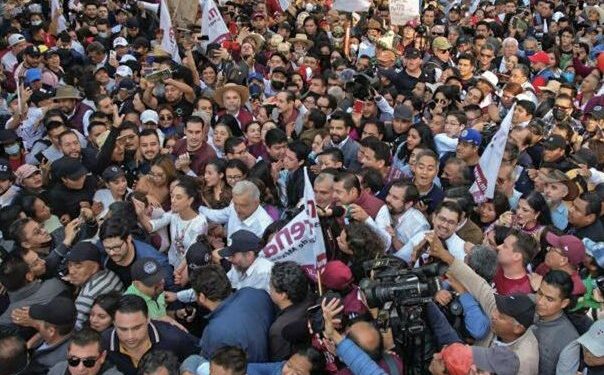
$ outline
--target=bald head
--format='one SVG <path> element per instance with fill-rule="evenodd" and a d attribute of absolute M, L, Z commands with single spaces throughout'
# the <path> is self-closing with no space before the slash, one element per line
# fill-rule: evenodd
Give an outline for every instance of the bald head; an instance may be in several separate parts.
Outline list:
<path fill-rule="evenodd" d="M 348 333 L 348 337 L 372 358 L 373 360 L 378 361 L 382 358 L 383 348 L 383 340 L 381 334 L 377 329 L 377 328 L 370 323 L 362 321 L 353 324 L 349 329 Z"/>

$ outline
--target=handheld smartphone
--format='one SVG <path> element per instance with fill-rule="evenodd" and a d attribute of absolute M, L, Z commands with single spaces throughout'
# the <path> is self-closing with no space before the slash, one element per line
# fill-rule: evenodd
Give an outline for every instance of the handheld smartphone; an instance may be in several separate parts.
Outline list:
<path fill-rule="evenodd" d="M 360 114 L 362 113 L 362 110 L 364 106 L 365 102 L 361 100 L 357 99 L 356 99 L 353 105 L 353 113 Z"/>
<path fill-rule="evenodd" d="M 110 50 L 110 59 L 116 59 L 116 52 L 114 50 Z"/>

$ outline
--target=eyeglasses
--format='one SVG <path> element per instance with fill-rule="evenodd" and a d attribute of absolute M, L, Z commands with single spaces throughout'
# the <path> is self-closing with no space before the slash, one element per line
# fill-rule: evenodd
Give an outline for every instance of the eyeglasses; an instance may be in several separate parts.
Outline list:
<path fill-rule="evenodd" d="M 71 357 L 66 361 L 68 361 L 68 365 L 71 367 L 75 367 L 79 366 L 80 362 L 82 362 L 85 368 L 90 368 L 94 367 L 98 359 L 98 357 L 91 357 L 83 358 L 75 357 Z"/>
<path fill-rule="evenodd" d="M 160 120 L 166 121 L 170 121 L 174 119 L 173 118 L 172 116 L 160 116 Z"/>
<path fill-rule="evenodd" d="M 447 54 L 451 51 L 447 49 L 438 49 L 439 52 L 444 54 L 445 53 L 447 53 Z"/>
<path fill-rule="evenodd" d="M 105 246 L 105 251 L 108 253 L 112 252 L 111 253 L 119 251 L 123 246 L 125 242 L 123 241 L 118 245 L 110 247 Z"/>
<path fill-rule="evenodd" d="M 572 107 L 563 106 L 559 105 L 554 105 L 555 110 L 556 109 L 567 110 L 572 109 Z"/>
<path fill-rule="evenodd" d="M 232 176 L 227 175 L 226 178 L 229 181 L 238 181 L 242 179 L 243 177 L 243 175 L 230 175 Z"/>

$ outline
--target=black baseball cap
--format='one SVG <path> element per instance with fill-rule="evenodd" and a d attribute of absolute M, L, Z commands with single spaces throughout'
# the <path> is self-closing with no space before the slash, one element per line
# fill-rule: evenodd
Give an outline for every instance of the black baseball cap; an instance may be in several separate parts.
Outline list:
<path fill-rule="evenodd" d="M 416 48 L 410 48 L 412 49 L 407 49 L 405 52 L 404 57 L 410 59 L 417 58 L 421 58 L 422 56 L 422 54 L 420 50 Z"/>
<path fill-rule="evenodd" d="M 12 129 L 0 129 L 0 144 L 6 145 L 15 143 L 16 142 L 18 138 L 16 132 Z"/>
<path fill-rule="evenodd" d="M 115 166 L 110 166 L 105 169 L 102 174 L 102 179 L 107 182 L 109 182 L 113 181 L 118 178 L 121 177 L 125 176 L 125 172 L 119 167 L 114 165 Z"/>
<path fill-rule="evenodd" d="M 563 149 L 567 148 L 566 147 L 566 142 L 565 140 L 562 136 L 555 134 L 546 138 L 543 142 L 543 147 L 548 150 L 553 150 L 562 148 Z"/>
<path fill-rule="evenodd" d="M 133 281 L 141 281 L 145 285 L 149 287 L 153 286 L 157 284 L 164 279 L 165 275 L 158 261 L 150 257 L 147 257 L 136 260 L 132 266 L 131 271 L 131 276 Z"/>
<path fill-rule="evenodd" d="M 29 313 L 31 318 L 49 323 L 58 326 L 74 325 L 76 320 L 77 313 L 74 302 L 68 298 L 59 296 L 56 297 L 46 304 L 35 304 L 30 307 Z"/>
<path fill-rule="evenodd" d="M 533 324 L 535 316 L 535 304 L 526 294 L 514 294 L 506 296 L 496 294 L 495 297 L 496 306 L 499 312 L 513 318 L 527 329 Z"/>
<path fill-rule="evenodd" d="M 197 241 L 189 247 L 185 256 L 187 265 L 190 270 L 196 270 L 210 263 L 212 256 L 212 249 L 208 245 L 206 241 Z"/>
<path fill-rule="evenodd" d="M 11 167 L 8 160 L 6 159 L 0 159 L 0 180 L 10 180 L 14 178 L 14 175 Z"/>
<path fill-rule="evenodd" d="M 92 261 L 101 264 L 101 255 L 98 248 L 90 242 L 84 241 L 78 243 L 72 247 L 71 251 L 66 256 L 67 261 L 77 263 L 85 261 Z"/>
<path fill-rule="evenodd" d="M 230 239 L 231 241 L 231 245 L 224 248 L 219 251 L 219 255 L 224 258 L 230 257 L 237 253 L 252 251 L 259 251 L 261 248 L 261 239 L 253 233 L 249 231 L 245 230 L 239 230 L 231 235 Z"/>
<path fill-rule="evenodd" d="M 585 115 L 590 116 L 597 120 L 600 120 L 604 118 L 604 106 L 600 105 L 595 105 L 590 112 Z"/>
<path fill-rule="evenodd" d="M 76 180 L 82 176 L 88 173 L 88 171 L 83 165 L 80 160 L 65 156 L 53 162 L 51 166 L 54 173 L 58 178 L 66 178 L 72 180 Z"/>
<path fill-rule="evenodd" d="M 135 17 L 130 17 L 127 21 L 125 26 L 128 28 L 139 28 L 140 26 L 140 24 L 137 18 Z"/>

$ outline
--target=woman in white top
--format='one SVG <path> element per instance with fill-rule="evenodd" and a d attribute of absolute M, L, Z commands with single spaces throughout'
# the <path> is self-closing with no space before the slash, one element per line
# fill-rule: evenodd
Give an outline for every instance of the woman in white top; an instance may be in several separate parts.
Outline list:
<path fill-rule="evenodd" d="M 168 256 L 169 263 L 176 268 L 183 260 L 189 247 L 196 242 L 197 237 L 201 234 L 206 234 L 208 225 L 205 216 L 200 214 L 194 209 L 196 200 L 199 195 L 196 181 L 186 177 L 179 180 L 171 191 L 171 211 L 164 214 L 160 217 L 152 220 L 146 212 L 144 203 L 134 199 L 133 200 L 139 221 L 144 228 L 149 232 L 154 232 L 170 225 L 170 237 L 171 241 Z"/>

